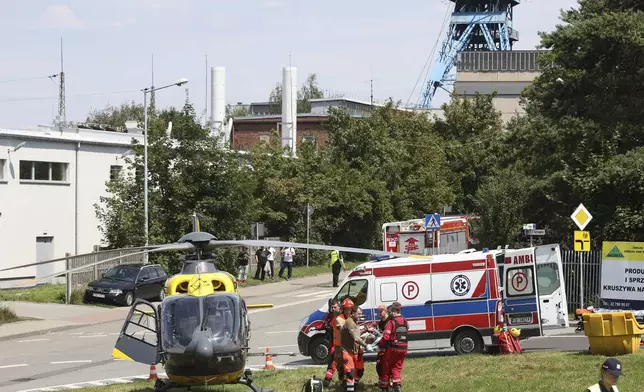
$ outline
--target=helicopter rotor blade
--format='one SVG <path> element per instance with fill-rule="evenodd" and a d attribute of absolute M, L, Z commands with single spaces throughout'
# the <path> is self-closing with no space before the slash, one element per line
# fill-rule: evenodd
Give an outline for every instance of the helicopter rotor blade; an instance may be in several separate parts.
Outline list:
<path fill-rule="evenodd" d="M 135 247 L 130 247 L 107 250 L 88 253 L 48 260 L 16 266 L 0 269 L 0 273 L 1 272 L 35 266 L 42 265 L 57 262 L 68 260 L 72 260 L 90 255 L 98 255 L 118 251 L 133 251 L 149 249 L 155 249 L 159 247 L 166 246 L 164 245 L 147 245 L 149 246 Z"/>
<path fill-rule="evenodd" d="M 380 250 L 349 247 L 334 246 L 280 241 L 262 240 L 211 240 L 208 245 L 208 247 L 217 248 L 217 247 L 240 246 L 263 246 L 303 248 L 306 249 L 330 251 L 336 250 L 348 253 L 354 253 L 384 256 L 407 257 L 411 256 L 409 254 L 396 252 L 388 252 Z"/>
<path fill-rule="evenodd" d="M 111 261 L 115 261 L 124 257 L 156 252 L 176 250 L 184 250 L 191 251 L 195 249 L 194 245 L 189 243 L 175 243 L 171 244 L 165 245 L 149 250 L 147 249 L 142 251 L 119 256 L 103 260 L 55 273 L 47 276 L 34 279 L 25 280 L 15 284 L 11 287 L 14 288 L 32 283 L 35 283 L 58 276 L 78 271 L 97 265 Z"/>

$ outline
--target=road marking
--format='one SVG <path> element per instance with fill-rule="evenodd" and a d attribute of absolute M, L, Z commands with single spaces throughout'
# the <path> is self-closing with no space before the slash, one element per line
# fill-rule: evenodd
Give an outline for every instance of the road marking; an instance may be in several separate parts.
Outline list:
<path fill-rule="evenodd" d="M 309 299 L 278 305 L 274 306 L 271 308 L 257 309 L 253 309 L 248 312 L 249 314 L 253 314 L 261 312 L 270 311 L 276 309 L 288 307 L 306 303 L 315 301 L 319 301 L 321 299 L 315 298 L 309 298 Z"/>
<path fill-rule="evenodd" d="M 266 347 L 258 347 L 258 349 L 264 349 L 268 348 L 270 349 L 274 348 L 289 347 L 295 347 L 298 345 L 296 344 L 289 344 L 287 345 L 274 345 Z"/>
<path fill-rule="evenodd" d="M 324 291 L 320 291 L 312 292 L 296 295 L 294 296 L 297 297 L 304 297 L 311 296 L 328 295 L 332 293 L 331 291 L 325 290 Z"/>
<path fill-rule="evenodd" d="M 107 337 L 107 335 L 86 335 L 84 336 L 79 336 L 79 338 L 88 338 L 103 337 Z"/>
<path fill-rule="evenodd" d="M 50 362 L 50 364 L 64 364 L 81 363 L 90 363 L 93 361 L 91 360 L 76 360 L 74 361 L 58 361 Z"/>
<path fill-rule="evenodd" d="M 45 338 L 41 338 L 43 339 L 39 339 L 23 340 L 19 341 L 19 343 L 30 342 L 47 341 L 51 339 Z"/>
<path fill-rule="evenodd" d="M 265 332 L 265 334 L 280 334 L 289 333 L 293 333 L 300 332 L 297 330 L 293 330 L 291 331 L 275 331 Z"/>
<path fill-rule="evenodd" d="M 25 367 L 29 365 L 25 364 L 17 364 L 15 365 L 8 365 L 0 366 L 0 369 L 10 368 L 21 367 Z"/>

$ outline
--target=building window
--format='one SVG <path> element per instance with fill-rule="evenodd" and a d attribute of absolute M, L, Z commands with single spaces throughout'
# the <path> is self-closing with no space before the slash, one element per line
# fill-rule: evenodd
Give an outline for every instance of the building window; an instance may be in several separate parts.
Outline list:
<path fill-rule="evenodd" d="M 111 165 L 110 168 L 110 181 L 115 181 L 119 176 L 121 172 L 122 168 L 122 166 L 118 165 Z"/>
<path fill-rule="evenodd" d="M 4 159 L 0 159 L 0 181 L 4 180 L 5 165 L 5 161 Z"/>
<path fill-rule="evenodd" d="M 316 137 L 314 136 L 306 136 L 302 137 L 302 143 L 312 143 L 315 148 L 316 146 Z"/>
<path fill-rule="evenodd" d="M 67 180 L 67 163 L 34 161 L 20 161 L 20 179 L 23 180 L 52 181 L 63 182 Z"/>

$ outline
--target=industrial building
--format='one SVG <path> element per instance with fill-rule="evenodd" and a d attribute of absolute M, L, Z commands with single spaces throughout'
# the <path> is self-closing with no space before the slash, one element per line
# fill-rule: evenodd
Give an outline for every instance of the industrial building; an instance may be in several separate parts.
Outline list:
<path fill-rule="evenodd" d="M 62 257 L 67 253 L 76 254 L 92 252 L 95 246 L 103 244 L 94 206 L 102 196 L 108 196 L 106 183 L 120 174 L 125 166 L 124 158 L 135 153 L 131 150 L 132 138 L 142 143 L 143 136 L 140 129 L 132 128 L 124 132 L 118 132 L 87 129 L 72 125 L 65 127 L 43 125 L 35 129 L 23 130 L 0 129 L 0 242 L 1 258 L 0 266 L 7 267 Z M 64 270 L 65 262 L 34 267 L 29 267 L 0 273 L 0 288 L 12 279 L 38 277 Z"/>
<path fill-rule="evenodd" d="M 465 98 L 471 97 L 477 92 L 483 94 L 497 93 L 494 102 L 495 108 L 500 111 L 504 122 L 508 121 L 514 116 L 525 113 L 520 104 L 521 93 L 542 72 L 542 67 L 538 62 L 539 57 L 548 51 L 540 50 L 526 50 L 524 51 L 490 51 L 460 52 L 458 56 L 456 78 L 454 88 L 459 96 Z"/>

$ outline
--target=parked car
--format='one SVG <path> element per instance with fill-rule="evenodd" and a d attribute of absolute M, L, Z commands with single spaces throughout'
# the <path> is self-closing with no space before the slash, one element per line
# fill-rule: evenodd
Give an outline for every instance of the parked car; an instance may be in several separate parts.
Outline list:
<path fill-rule="evenodd" d="M 135 299 L 139 298 L 147 300 L 163 300 L 165 293 L 164 288 L 168 275 L 164 269 L 159 265 L 129 264 L 123 264 L 115 267 L 104 273 L 100 279 L 90 282 L 87 286 L 86 291 L 84 296 L 85 302 L 110 302 L 124 305 L 131 306 Z"/>

